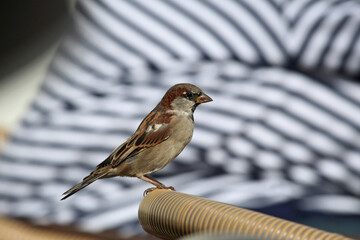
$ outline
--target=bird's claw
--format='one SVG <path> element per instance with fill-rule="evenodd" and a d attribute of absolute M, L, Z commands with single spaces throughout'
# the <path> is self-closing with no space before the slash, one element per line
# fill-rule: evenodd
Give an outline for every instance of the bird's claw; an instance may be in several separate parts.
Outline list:
<path fill-rule="evenodd" d="M 144 191 L 143 196 L 144 197 L 149 193 L 154 190 L 158 188 L 154 187 L 151 187 L 153 188 L 149 188 Z"/>
<path fill-rule="evenodd" d="M 146 189 L 143 194 L 144 197 L 148 194 L 156 189 L 166 189 L 170 190 L 175 191 L 175 188 L 171 186 L 167 187 L 165 186 L 157 186 L 159 187 L 154 187 Z"/>

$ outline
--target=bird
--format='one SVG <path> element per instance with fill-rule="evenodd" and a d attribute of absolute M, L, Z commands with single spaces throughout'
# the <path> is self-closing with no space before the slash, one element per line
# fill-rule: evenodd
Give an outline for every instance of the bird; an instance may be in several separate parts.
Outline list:
<path fill-rule="evenodd" d="M 166 186 L 148 175 L 163 168 L 180 154 L 182 151 L 191 140 L 194 128 L 194 119 L 193 114 L 198 105 L 213 101 L 210 97 L 203 92 L 199 87 L 189 83 L 180 83 L 170 87 L 161 100 L 151 112 L 146 116 L 132 136 L 112 151 L 110 155 L 102 162 L 96 166 L 96 169 L 83 179 L 83 181 L 63 193 L 64 197 L 61 200 L 65 199 L 99 179 L 115 177 L 117 176 L 136 177 L 155 186 L 155 188 L 150 188 L 144 192 L 148 192 L 157 189 L 169 189 L 174 190 L 174 188 Z"/>

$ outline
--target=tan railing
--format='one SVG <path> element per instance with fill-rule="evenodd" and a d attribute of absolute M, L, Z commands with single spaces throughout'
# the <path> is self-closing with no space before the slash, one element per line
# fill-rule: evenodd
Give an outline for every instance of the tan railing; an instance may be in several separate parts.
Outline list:
<path fill-rule="evenodd" d="M 350 239 L 341 235 L 327 232 L 296 223 L 253 211 L 199 197 L 169 190 L 163 190 L 157 189 L 145 196 L 139 207 L 139 220 L 144 230 L 150 234 L 165 239 L 174 239 L 191 234 L 202 232 L 205 234 L 240 236 L 251 239 L 272 239 L 295 240 L 323 240 L 327 239 L 338 240 Z"/>

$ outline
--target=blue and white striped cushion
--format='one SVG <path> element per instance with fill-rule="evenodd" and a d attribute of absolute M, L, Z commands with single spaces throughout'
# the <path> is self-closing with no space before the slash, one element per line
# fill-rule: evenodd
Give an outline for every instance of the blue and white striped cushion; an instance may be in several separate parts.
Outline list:
<path fill-rule="evenodd" d="M 221 61 L 225 59 L 240 60 L 250 64 L 283 64 L 286 58 L 286 51 L 282 39 L 285 33 L 287 23 L 283 21 L 277 5 L 270 1 L 260 0 L 255 5 L 254 1 L 192 1 L 190 5 L 188 1 L 156 1 L 124 1 L 120 4 L 115 1 L 93 1 L 89 3 L 81 2 L 78 8 L 79 13 L 76 18 L 89 43 L 97 45 L 97 41 L 104 41 L 106 45 L 100 47 L 118 53 L 117 60 L 123 67 L 133 67 L 149 64 L 154 68 L 160 70 L 173 67 L 180 61 L 191 62 L 203 60 Z"/>
<path fill-rule="evenodd" d="M 345 74 L 354 78 L 360 79 L 360 19 L 359 15 L 360 9 L 360 1 L 354 0 L 347 1 L 339 0 L 320 0 L 316 1 L 310 0 L 302 1 L 289 1 L 284 8 L 284 15 L 289 22 L 289 28 L 287 40 L 287 49 L 292 58 L 293 63 L 298 67 L 309 70 L 332 74 Z"/>
<path fill-rule="evenodd" d="M 0 171 L 0 212 L 6 215 L 31 218 L 41 222 L 64 224 L 76 223 L 84 229 L 95 231 L 119 228 L 125 233 L 131 234 L 139 232 L 137 221 L 137 209 L 142 197 L 142 192 L 150 185 L 137 179 L 117 178 L 97 181 L 67 201 L 59 202 L 60 194 L 81 180 L 119 144 L 131 135 L 145 115 L 154 107 L 166 90 L 175 83 L 190 82 L 201 86 L 215 101 L 198 108 L 195 114 L 196 127 L 193 139 L 180 156 L 154 176 L 167 185 L 173 185 L 177 190 L 229 203 L 259 209 L 297 199 L 299 210 L 360 215 L 358 196 L 360 192 L 360 108 L 359 85 L 340 77 L 330 79 L 318 77 L 285 68 L 290 60 L 283 37 L 288 23 L 282 13 L 287 6 L 287 17 L 291 13 L 296 15 L 288 2 L 276 1 L 206 1 L 164 1 L 154 0 L 109 1 L 80 1 L 75 16 L 76 30 L 65 39 L 52 63 L 43 85 L 21 124 L 3 150 Z M 331 204 L 335 199 L 338 204 Z"/>

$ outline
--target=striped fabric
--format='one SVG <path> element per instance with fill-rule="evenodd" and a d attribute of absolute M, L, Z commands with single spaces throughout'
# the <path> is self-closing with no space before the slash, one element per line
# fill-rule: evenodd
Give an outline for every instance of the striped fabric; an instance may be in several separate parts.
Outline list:
<path fill-rule="evenodd" d="M 181 155 L 165 168 L 154 175 L 160 181 L 180 191 L 250 208 L 259 209 L 296 200 L 296 211 L 349 214 L 360 217 L 360 96 L 360 86 L 354 80 L 359 74 L 360 46 L 358 17 L 359 5 L 356 1 L 305 1 L 261 0 L 255 1 L 210 0 L 196 1 L 154 0 L 100 1 L 79 1 L 74 18 L 75 29 L 64 41 L 53 61 L 41 89 L 21 124 L 3 150 L 0 171 L 0 212 L 6 215 L 33 219 L 40 223 L 75 224 L 86 230 L 93 231 L 120 229 L 122 233 L 130 235 L 141 231 L 137 221 L 137 209 L 144 191 L 150 185 L 137 179 L 127 178 L 116 178 L 97 181 L 66 201 L 59 202 L 61 193 L 80 181 L 119 144 L 130 136 L 144 117 L 156 104 L 169 87 L 180 82 L 188 82 L 198 85 L 215 100 L 211 103 L 200 107 L 195 114 L 196 126 L 193 139 Z"/>
<path fill-rule="evenodd" d="M 334 73 L 347 75 L 353 78 L 360 79 L 360 19 L 359 15 L 360 7 L 360 1 L 338 0 L 304 0 L 302 1 L 293 1 L 285 8 L 283 13 L 289 24 L 287 44 L 287 48 L 292 58 L 293 63 L 297 66 L 309 70 L 314 70 L 318 72 L 335 74 Z"/>

